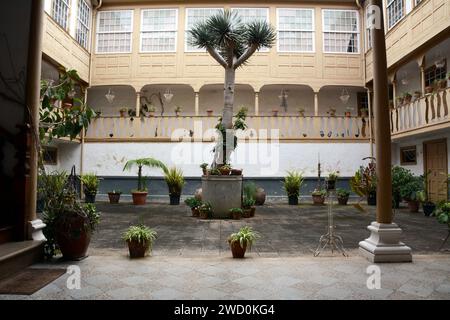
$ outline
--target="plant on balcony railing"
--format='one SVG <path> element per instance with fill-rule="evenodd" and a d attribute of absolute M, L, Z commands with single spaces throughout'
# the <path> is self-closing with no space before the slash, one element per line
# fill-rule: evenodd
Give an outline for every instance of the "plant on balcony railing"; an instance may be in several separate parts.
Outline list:
<path fill-rule="evenodd" d="M 41 143 L 47 143 L 54 138 L 63 138 L 67 137 L 73 140 L 80 134 L 82 130 L 88 127 L 92 118 L 96 116 L 95 111 L 87 106 L 82 99 L 76 98 L 75 86 L 81 82 L 76 70 L 68 70 L 61 73 L 59 80 L 56 84 L 53 81 L 41 80 L 40 101 L 41 103 L 40 108 L 39 131 Z"/>
<path fill-rule="evenodd" d="M 261 48 L 271 48 L 276 39 L 276 31 L 270 24 L 265 21 L 261 21 L 255 20 L 244 24 L 236 12 L 229 10 L 225 10 L 212 16 L 205 21 L 194 26 L 189 32 L 191 39 L 191 45 L 207 51 L 225 70 L 224 93 L 224 104 L 223 113 L 221 121 L 221 129 L 226 130 L 233 130 L 233 112 L 235 85 L 235 74 L 237 68 L 243 66 L 254 53 Z M 213 167 L 217 164 L 228 163 L 233 149 L 224 149 L 223 146 L 227 146 L 226 135 L 223 135 L 222 146 L 216 146 Z"/>

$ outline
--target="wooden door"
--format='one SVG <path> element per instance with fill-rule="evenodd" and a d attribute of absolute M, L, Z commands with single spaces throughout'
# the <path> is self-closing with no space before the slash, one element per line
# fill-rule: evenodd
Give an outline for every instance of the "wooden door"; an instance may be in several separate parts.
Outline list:
<path fill-rule="evenodd" d="M 425 172 L 428 172 L 428 177 L 427 181 L 428 185 L 428 195 L 430 200 L 434 202 L 445 200 L 447 200 L 448 186 L 447 149 L 447 142 L 445 138 L 440 140 L 430 141 L 424 143 L 424 168 Z"/>

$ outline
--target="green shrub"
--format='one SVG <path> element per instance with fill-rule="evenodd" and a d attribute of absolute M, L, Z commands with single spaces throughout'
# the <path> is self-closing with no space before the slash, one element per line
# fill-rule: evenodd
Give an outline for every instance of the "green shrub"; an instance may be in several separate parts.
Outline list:
<path fill-rule="evenodd" d="M 287 175 L 284 180 L 283 186 L 288 196 L 294 196 L 298 197 L 300 193 L 300 188 L 303 183 L 303 177 L 301 173 L 297 171 L 293 170 L 294 171 L 287 171 Z"/>
<path fill-rule="evenodd" d="M 96 194 L 99 186 L 99 179 L 96 175 L 95 173 L 88 173 L 81 175 L 80 179 L 83 184 L 84 189 L 86 193 L 91 194 Z"/>
<path fill-rule="evenodd" d="M 169 191 L 169 195 L 181 195 L 183 187 L 184 187 L 185 183 L 183 172 L 179 169 L 175 167 L 172 167 L 165 172 L 165 176 L 164 178 L 168 186 Z"/>
<path fill-rule="evenodd" d="M 337 196 L 341 198 L 345 198 L 349 196 L 350 194 L 350 192 L 348 190 L 340 188 L 337 188 L 336 191 Z"/>
<path fill-rule="evenodd" d="M 184 201 L 186 205 L 188 205 L 191 209 L 194 208 L 200 207 L 202 203 L 202 201 L 194 197 L 189 197 L 191 198 L 188 198 Z"/>

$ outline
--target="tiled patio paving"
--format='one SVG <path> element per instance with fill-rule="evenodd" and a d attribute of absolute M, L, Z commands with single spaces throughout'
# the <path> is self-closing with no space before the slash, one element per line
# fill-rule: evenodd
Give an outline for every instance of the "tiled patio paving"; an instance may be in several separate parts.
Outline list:
<path fill-rule="evenodd" d="M 170 206 L 163 204 L 155 204 L 139 207 L 123 204 L 112 206 L 108 204 L 99 204 L 99 209 L 103 211 L 102 222 L 90 248 L 90 257 L 75 264 L 81 267 L 81 290 L 67 289 L 67 274 L 30 296 L 14 296 L 0 295 L 0 299 L 222 299 L 444 299 L 450 299 L 450 254 L 437 250 L 446 232 L 446 227 L 439 224 L 434 219 L 402 211 L 396 213 L 396 221 L 404 230 L 404 241 L 414 249 L 414 263 L 396 264 L 381 264 L 381 289 L 369 290 L 366 285 L 368 275 L 366 271 L 370 263 L 358 254 L 357 243 L 369 234 L 365 228 L 373 218 L 373 208 L 362 214 L 351 206 L 336 208 L 336 225 L 344 240 L 350 256 L 347 258 L 327 252 L 319 257 L 312 257 L 310 250 L 314 249 L 326 223 L 326 208 L 305 205 L 294 207 L 276 204 L 259 207 L 255 218 L 239 221 L 203 221 L 191 218 L 189 210 L 184 206 Z M 160 235 L 155 244 L 153 256 L 137 260 L 128 260 L 126 248 L 120 240 L 120 234 L 130 224 L 135 223 L 140 219 L 157 230 Z M 233 260 L 225 241 L 228 234 L 245 224 L 249 224 L 262 233 L 262 238 L 244 260 Z M 68 262 L 41 263 L 35 267 L 66 268 Z"/>

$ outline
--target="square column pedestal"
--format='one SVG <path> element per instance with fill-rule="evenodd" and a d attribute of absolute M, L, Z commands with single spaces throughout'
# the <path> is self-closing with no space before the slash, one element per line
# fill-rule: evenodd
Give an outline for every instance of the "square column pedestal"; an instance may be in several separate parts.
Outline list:
<path fill-rule="evenodd" d="M 360 253 L 369 260 L 374 263 L 383 262 L 412 262 L 411 248 L 400 242 L 400 238 L 402 231 L 395 223 L 387 224 L 383 224 L 374 222 L 367 228 L 371 233 L 369 238 L 359 243 Z"/>

